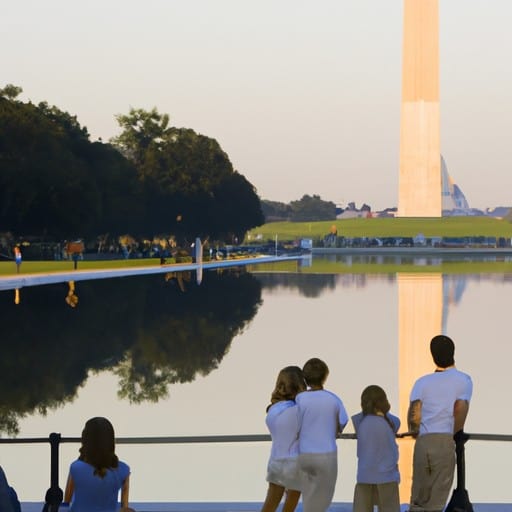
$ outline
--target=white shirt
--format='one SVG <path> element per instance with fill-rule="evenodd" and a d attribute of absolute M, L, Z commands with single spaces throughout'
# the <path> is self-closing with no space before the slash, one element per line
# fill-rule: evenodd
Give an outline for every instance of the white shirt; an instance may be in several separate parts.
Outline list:
<path fill-rule="evenodd" d="M 419 435 L 430 433 L 448 433 L 453 434 L 454 424 L 454 405 L 457 400 L 465 400 L 469 402 L 471 398 L 473 385 L 470 376 L 452 367 L 445 370 L 425 375 L 417 380 L 413 387 L 410 397 L 411 402 L 421 400 L 421 419 Z"/>
<path fill-rule="evenodd" d="M 337 451 L 336 439 L 337 435 L 348 422 L 348 416 L 344 406 L 340 398 L 333 393 L 326 390 L 310 390 L 297 394 L 296 401 L 299 411 L 300 428 L 299 437 L 299 453 L 328 453 Z"/>
<path fill-rule="evenodd" d="M 288 401 L 281 401 L 273 404 L 267 412 L 266 423 L 272 438 L 271 459 L 278 459 L 298 456 L 298 440 L 299 424 L 298 409 L 294 401 Z"/>

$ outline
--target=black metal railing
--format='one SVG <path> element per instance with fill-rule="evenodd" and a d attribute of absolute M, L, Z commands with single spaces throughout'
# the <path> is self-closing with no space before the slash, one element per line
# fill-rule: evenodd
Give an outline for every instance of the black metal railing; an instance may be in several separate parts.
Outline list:
<path fill-rule="evenodd" d="M 0 444 L 33 444 L 50 443 L 50 486 L 46 493 L 43 512 L 57 512 L 63 500 L 63 492 L 59 485 L 59 449 L 61 443 L 81 443 L 81 437 L 62 437 L 60 433 L 51 433 L 49 437 L 29 438 L 0 438 Z M 464 445 L 468 440 L 489 441 L 512 441 L 512 435 L 500 434 L 462 433 L 455 437 L 457 461 L 457 484 L 450 501 L 444 512 L 474 512 L 465 486 L 465 468 Z M 245 435 L 231 435 L 152 437 L 124 437 L 116 438 L 116 444 L 180 444 L 213 443 L 266 442 L 271 442 L 271 437 L 267 434 L 249 434 Z M 339 439 L 351 440 L 356 439 L 356 434 L 340 434 Z M 407 432 L 398 435 L 399 438 L 407 437 L 411 435 Z"/>

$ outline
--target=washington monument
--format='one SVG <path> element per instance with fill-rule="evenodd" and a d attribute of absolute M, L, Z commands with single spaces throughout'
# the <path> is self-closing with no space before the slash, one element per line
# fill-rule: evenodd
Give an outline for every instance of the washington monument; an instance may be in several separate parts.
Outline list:
<path fill-rule="evenodd" d="M 439 90 L 439 23 L 438 0 L 404 0 L 402 85 L 399 180 L 398 216 L 407 217 L 440 217 L 442 213 Z"/>

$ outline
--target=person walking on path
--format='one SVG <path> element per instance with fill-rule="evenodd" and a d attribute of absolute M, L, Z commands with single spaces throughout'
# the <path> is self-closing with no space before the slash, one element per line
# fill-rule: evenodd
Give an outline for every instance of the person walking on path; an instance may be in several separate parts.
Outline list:
<path fill-rule="evenodd" d="M 22 255 L 20 247 L 17 244 L 14 248 L 14 256 L 16 267 L 16 272 L 19 274 L 22 261 Z"/>
<path fill-rule="evenodd" d="M 285 501 L 281 512 L 294 512 L 300 497 L 300 477 L 298 469 L 298 436 L 299 426 L 298 409 L 295 402 L 295 398 L 298 393 L 306 389 L 302 371 L 298 366 L 287 366 L 279 372 L 274 390 L 271 396 L 271 403 L 267 408 L 266 423 L 272 438 L 271 454 L 268 463 L 267 473 L 268 489 L 265 501 L 262 508 L 262 512 L 275 512 L 281 501 L 284 493 L 286 493 Z"/>
<path fill-rule="evenodd" d="M 446 504 L 453 482 L 456 457 L 454 435 L 461 435 L 468 412 L 473 388 L 471 377 L 455 368 L 454 354 L 455 350 L 454 342 L 448 336 L 438 335 L 431 339 L 430 349 L 436 368 L 435 372 L 425 375 L 416 381 L 411 391 L 408 418 L 409 431 L 416 437 L 413 456 L 413 471 L 410 504 L 410 512 L 431 512 L 442 511 Z"/>
<path fill-rule="evenodd" d="M 357 454 L 358 460 L 356 485 L 354 491 L 353 512 L 372 512 L 376 504 L 379 512 L 400 512 L 399 487 L 400 476 L 398 468 L 398 446 L 396 440 L 396 434 L 400 426 L 399 418 L 389 413 L 390 407 L 385 391 L 377 385 L 370 385 L 363 390 L 361 397 L 361 412 L 351 417 L 357 437 Z"/>
<path fill-rule="evenodd" d="M 328 364 L 317 358 L 312 358 L 306 362 L 303 368 L 304 377 L 309 389 L 297 395 L 296 402 L 298 406 L 300 423 L 299 442 L 299 467 L 302 473 L 303 512 L 325 512 L 331 504 L 334 493 L 337 477 L 338 467 L 336 438 L 343 430 L 348 421 L 348 416 L 342 401 L 337 395 L 324 389 L 324 385 L 329 373 Z"/>

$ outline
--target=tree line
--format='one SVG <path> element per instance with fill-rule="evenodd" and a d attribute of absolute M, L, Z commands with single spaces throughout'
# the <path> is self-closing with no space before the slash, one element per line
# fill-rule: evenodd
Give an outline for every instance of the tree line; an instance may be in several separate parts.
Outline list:
<path fill-rule="evenodd" d="M 265 200 L 262 201 L 262 209 L 266 222 L 278 221 L 305 222 L 332 220 L 336 219 L 336 205 L 331 201 L 322 200 L 319 195 L 311 195 L 305 194 L 300 200 L 296 200 L 289 203 Z"/>
<path fill-rule="evenodd" d="M 246 231 L 264 223 L 260 200 L 254 187 L 242 174 L 235 170 L 228 156 L 215 139 L 200 134 L 189 128 L 178 128 L 170 125 L 168 115 L 159 113 L 156 108 L 149 111 L 131 108 L 127 114 L 116 116 L 122 132 L 107 143 L 91 140 L 87 128 L 81 126 L 76 117 L 45 102 L 37 104 L 19 101 L 20 87 L 9 85 L 0 90 L 0 232 L 9 232 L 16 236 L 30 235 L 46 239 L 85 238 L 107 233 L 113 235 L 130 234 L 137 237 L 151 237 L 163 233 L 175 235 L 179 239 L 191 239 L 197 236 L 218 240 L 242 239 Z"/>

